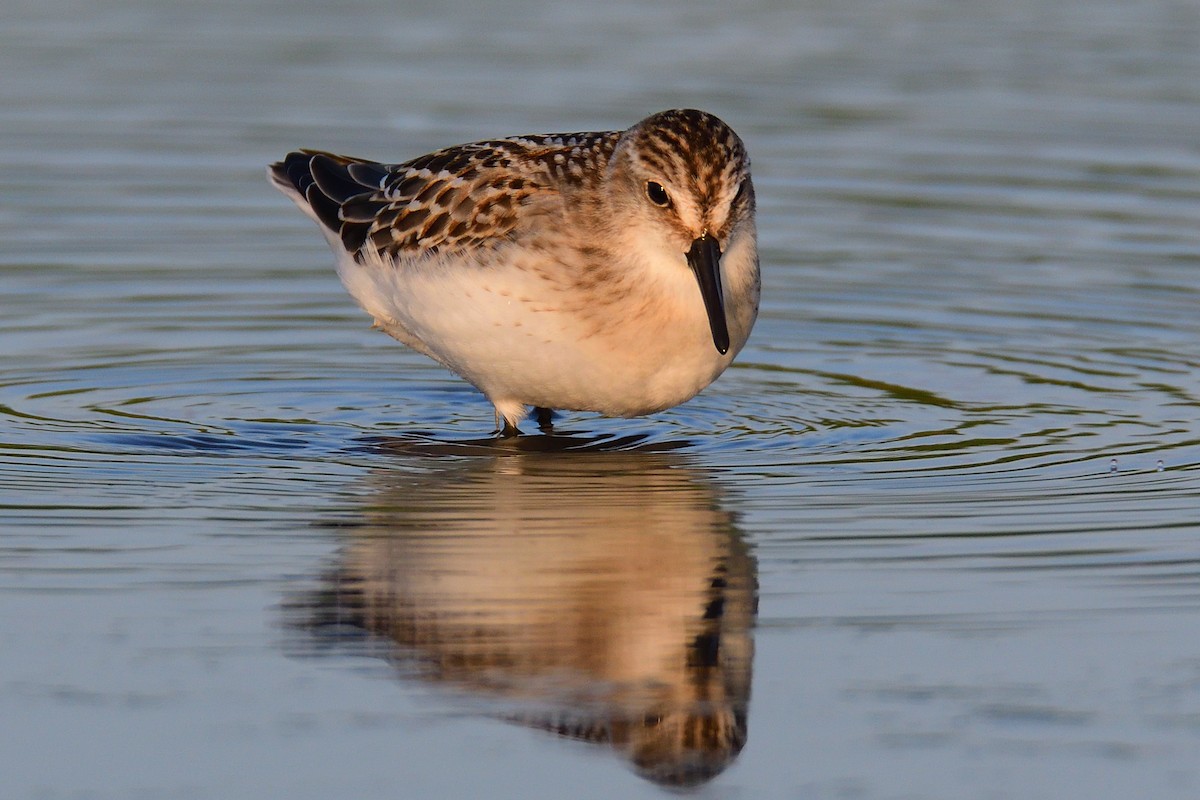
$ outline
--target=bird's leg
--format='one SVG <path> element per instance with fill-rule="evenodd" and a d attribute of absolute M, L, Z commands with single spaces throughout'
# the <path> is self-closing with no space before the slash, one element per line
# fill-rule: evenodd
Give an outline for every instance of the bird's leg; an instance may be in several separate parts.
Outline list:
<path fill-rule="evenodd" d="M 540 407 L 535 407 L 534 411 L 534 415 L 539 428 L 544 432 L 548 432 L 553 430 L 553 421 L 554 413 L 552 409 Z"/>
<path fill-rule="evenodd" d="M 499 429 L 497 435 L 501 438 L 512 438 L 521 434 L 516 424 L 512 422 L 497 409 L 495 413 L 497 428 Z"/>

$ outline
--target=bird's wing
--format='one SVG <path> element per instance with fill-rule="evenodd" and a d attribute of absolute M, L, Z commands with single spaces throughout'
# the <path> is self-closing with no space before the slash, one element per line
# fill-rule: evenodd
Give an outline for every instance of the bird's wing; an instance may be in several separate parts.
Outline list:
<path fill-rule="evenodd" d="M 495 245 L 511 236 L 519 223 L 518 207 L 536 198 L 559 193 L 563 186 L 595 173 L 595 165 L 608 163 L 618 133 L 548 134 L 474 143 L 446 148 L 396 166 L 314 150 L 295 151 L 270 167 L 271 180 L 324 227 L 336 235 L 346 250 L 361 261 L 368 253 L 387 258 L 420 257 L 443 251 L 460 251 Z"/>

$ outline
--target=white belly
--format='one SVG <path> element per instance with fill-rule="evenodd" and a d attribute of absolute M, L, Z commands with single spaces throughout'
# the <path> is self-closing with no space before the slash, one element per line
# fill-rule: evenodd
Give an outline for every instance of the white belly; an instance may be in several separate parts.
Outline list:
<path fill-rule="evenodd" d="M 504 415 L 525 406 L 600 412 L 612 416 L 635 416 L 662 410 L 688 400 L 718 377 L 745 343 L 757 309 L 757 269 L 749 282 L 726 281 L 725 293 L 731 340 L 729 352 L 722 356 L 715 348 L 696 280 L 684 265 L 635 283 L 636 292 L 606 293 L 606 286 L 567 290 L 541 276 L 528 264 L 500 261 L 486 265 L 449 258 L 426 260 L 418 264 L 358 263 L 347 257 L 339 260 L 339 273 L 350 294 L 392 336 L 445 365 L 480 389 Z M 734 276 L 749 272 L 734 265 Z M 752 250 L 740 257 L 754 259 Z"/>

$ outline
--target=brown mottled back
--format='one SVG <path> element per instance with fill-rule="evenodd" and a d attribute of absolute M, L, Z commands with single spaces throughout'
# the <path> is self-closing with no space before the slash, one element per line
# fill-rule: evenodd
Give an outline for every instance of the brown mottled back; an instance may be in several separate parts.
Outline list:
<path fill-rule="evenodd" d="M 495 245 L 508 239 L 518 226 L 517 208 L 535 196 L 557 193 L 563 187 L 584 183 L 586 177 L 603 171 L 621 132 L 584 132 L 536 135 L 480 142 L 443 149 L 395 166 L 313 150 L 295 151 L 271 167 L 274 181 L 286 189 L 290 187 L 304 197 L 321 223 L 339 236 L 346 250 L 361 262 L 369 252 L 387 258 L 426 256 L 445 251 L 459 251 Z"/>

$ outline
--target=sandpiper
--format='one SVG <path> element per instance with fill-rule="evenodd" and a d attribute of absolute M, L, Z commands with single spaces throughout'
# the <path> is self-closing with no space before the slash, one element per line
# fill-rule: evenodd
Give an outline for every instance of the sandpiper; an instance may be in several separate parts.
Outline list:
<path fill-rule="evenodd" d="M 691 399 L 722 373 L 745 344 L 757 315 L 760 291 L 753 188 L 747 151 L 738 135 L 716 116 L 697 110 L 679 109 L 655 113 L 623 131 L 526 135 L 450 147 L 395 165 L 311 150 L 294 151 L 268 169 L 271 180 L 318 224 L 337 257 L 337 269 L 344 286 L 383 331 L 467 379 L 493 403 L 501 433 L 511 436 L 532 405 L 542 426 L 548 428 L 552 409 L 594 411 L 610 416 L 637 416 L 663 410 Z"/>

